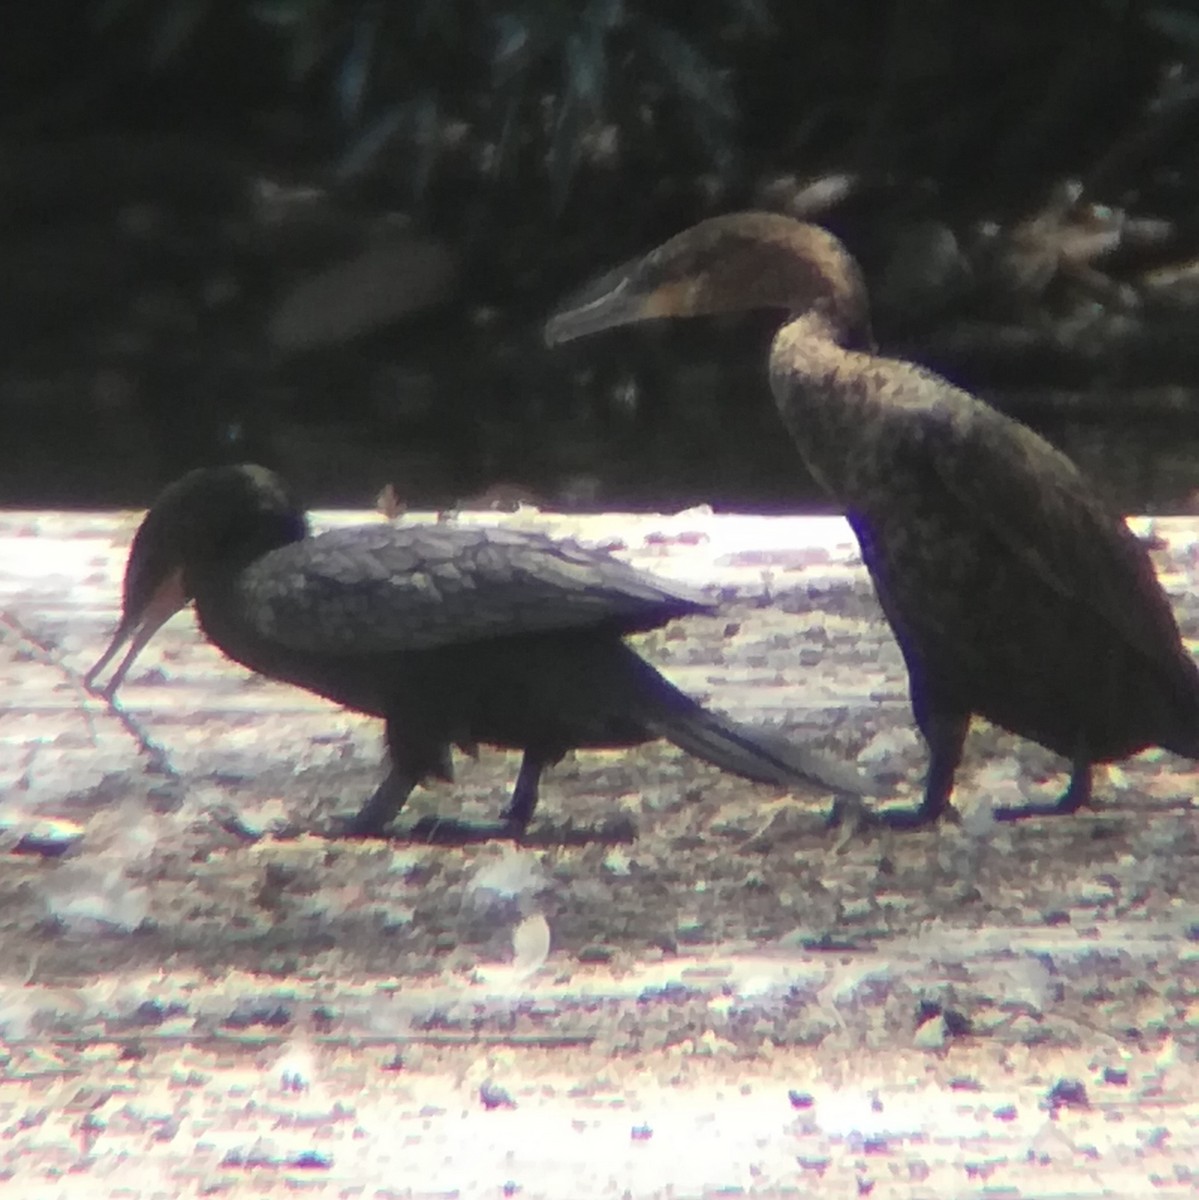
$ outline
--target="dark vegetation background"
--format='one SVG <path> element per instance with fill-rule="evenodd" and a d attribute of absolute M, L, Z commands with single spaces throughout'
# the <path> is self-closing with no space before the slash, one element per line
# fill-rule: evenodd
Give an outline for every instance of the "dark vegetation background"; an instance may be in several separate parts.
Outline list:
<path fill-rule="evenodd" d="M 505 503 L 522 494 L 561 507 L 676 507 L 701 501 L 766 511 L 810 506 L 816 494 L 776 422 L 763 375 L 771 317 L 628 331 L 549 353 L 540 343 L 540 322 L 558 298 L 597 272 L 711 213 L 759 205 L 822 222 L 842 236 L 866 266 L 883 350 L 926 362 L 1046 431 L 1132 509 L 1188 509 L 1199 471 L 1199 3 L 1098 0 L 199 0 L 9 0 L 0 50 L 0 503 L 146 503 L 162 483 L 197 463 L 253 458 L 283 469 L 315 502 L 369 504 L 387 482 L 408 504 Z"/>

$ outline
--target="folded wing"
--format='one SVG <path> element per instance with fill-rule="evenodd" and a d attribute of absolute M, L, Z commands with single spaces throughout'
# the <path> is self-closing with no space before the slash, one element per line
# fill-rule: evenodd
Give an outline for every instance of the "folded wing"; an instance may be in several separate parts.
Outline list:
<path fill-rule="evenodd" d="M 423 650 L 485 638 L 602 627 L 628 633 L 658 627 L 674 617 L 711 610 L 699 592 L 642 573 L 605 553 L 531 533 L 441 525 L 401 527 L 382 524 L 331 531 L 272 552 L 246 571 L 240 582 L 243 613 L 259 633 L 293 649 L 322 653 L 381 653 Z"/>
<path fill-rule="evenodd" d="M 938 479 L 947 493 L 947 502 L 987 529 L 1038 584 L 1099 617 L 1112 634 L 1172 675 L 1180 669 L 1178 630 L 1171 608 L 1159 584 L 1146 548 L 1098 495 L 1070 461 L 1036 435 L 984 405 L 972 401 L 965 420 L 961 411 L 933 412 L 929 421 L 904 426 L 916 440 L 906 449 L 909 456 L 923 456 L 929 477 Z M 924 372 L 911 367 L 916 383 Z"/>

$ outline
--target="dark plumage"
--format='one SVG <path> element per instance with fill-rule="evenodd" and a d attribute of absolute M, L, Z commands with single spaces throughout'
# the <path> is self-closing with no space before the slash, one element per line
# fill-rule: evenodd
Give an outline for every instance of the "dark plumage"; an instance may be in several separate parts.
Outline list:
<path fill-rule="evenodd" d="M 1002 810 L 1001 817 L 1076 810 L 1090 800 L 1091 764 L 1121 758 L 1154 744 L 1191 757 L 1199 757 L 1199 673 L 1187 652 L 1145 549 L 1070 462 L 1035 433 L 926 369 L 874 354 L 864 284 L 853 258 L 829 232 L 776 214 L 746 213 L 707 220 L 591 286 L 546 326 L 551 344 L 641 319 L 775 307 L 790 313 L 771 346 L 770 381 L 781 415 L 812 474 L 844 507 L 906 662 L 915 717 L 930 747 L 929 773 L 919 810 L 888 814 L 889 824 L 916 825 L 934 820 L 947 808 L 971 715 L 979 714 L 1072 760 L 1070 787 L 1055 805 Z"/>
<path fill-rule="evenodd" d="M 622 641 L 626 634 L 660 627 L 674 618 L 711 609 L 697 594 L 629 567 L 609 555 L 529 533 L 443 524 L 400 528 L 383 522 L 309 536 L 306 517 L 277 476 L 259 466 L 195 470 L 166 489 L 148 513 L 133 540 L 125 577 L 122 620 L 106 652 L 89 673 L 90 684 L 127 640 L 133 645 L 107 687 L 111 696 L 141 648 L 163 621 L 192 598 L 204 634 L 229 657 L 265 675 L 304 687 L 348 707 L 384 718 L 392 772 L 351 824 L 351 833 L 379 834 L 423 779 L 451 777 L 450 747 L 489 743 L 525 752 L 502 832 L 522 835 L 535 809 L 541 772 L 575 747 L 624 747 L 661 737 L 726 770 L 771 785 L 817 784 L 856 794 L 866 790 L 860 773 L 708 711 L 679 691 Z"/>

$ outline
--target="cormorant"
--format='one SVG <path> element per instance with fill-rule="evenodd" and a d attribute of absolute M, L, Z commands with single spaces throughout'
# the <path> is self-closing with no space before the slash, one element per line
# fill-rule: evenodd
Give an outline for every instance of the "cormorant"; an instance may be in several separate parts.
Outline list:
<path fill-rule="evenodd" d="M 898 827 L 931 823 L 947 810 L 971 715 L 978 714 L 1067 758 L 1073 763 L 1069 786 L 1056 803 L 998 810 L 999 818 L 1076 811 L 1091 801 L 1092 764 L 1122 758 L 1154 745 L 1199 758 L 1199 678 L 1145 548 L 1070 461 L 1036 433 L 925 368 L 875 354 L 864 282 L 854 259 L 832 233 L 781 215 L 751 211 L 708 219 L 590 285 L 546 324 L 546 339 L 552 344 L 648 318 L 701 315 L 764 308 L 787 312 L 769 353 L 770 384 L 780 413 L 812 475 L 845 509 L 880 600 L 906 661 L 914 716 L 931 752 L 925 789 L 918 809 L 884 814 L 879 819 Z"/>
<path fill-rule="evenodd" d="M 310 535 L 306 514 L 277 475 L 260 466 L 245 465 L 194 470 L 166 488 L 148 512 L 133 539 L 124 580 L 122 618 L 108 648 L 86 677 L 89 686 L 127 641 L 133 643 L 104 692 L 111 697 L 142 647 L 169 616 L 193 599 L 200 627 L 221 652 L 250 668 L 384 720 L 391 771 L 350 824 L 352 835 L 380 835 L 415 786 L 430 777 L 451 779 L 451 747 L 488 743 L 524 751 L 515 787 L 496 834 L 523 836 L 535 809 L 541 772 L 573 748 L 620 748 L 662 737 L 701 759 L 753 781 L 784 787 L 813 784 L 857 796 L 870 790 L 867 779 L 853 768 L 798 747 L 773 732 L 748 728 L 707 710 L 680 692 L 624 642 L 625 635 L 659 627 L 678 617 L 713 610 L 698 593 L 631 568 L 608 554 L 527 532 L 439 525 L 399 527 L 382 522 Z"/>

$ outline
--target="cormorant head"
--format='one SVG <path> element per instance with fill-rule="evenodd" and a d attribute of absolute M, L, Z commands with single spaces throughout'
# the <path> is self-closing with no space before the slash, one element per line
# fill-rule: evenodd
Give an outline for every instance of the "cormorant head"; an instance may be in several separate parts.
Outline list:
<path fill-rule="evenodd" d="M 652 318 L 693 316 L 766 308 L 782 309 L 796 315 L 819 310 L 847 345 L 869 343 L 869 320 L 866 290 L 856 262 L 836 237 L 822 228 L 774 213 L 746 212 L 711 218 L 672 238 L 643 257 L 607 273 L 576 295 L 546 323 L 545 338 L 552 345 L 621 325 Z"/>
<path fill-rule="evenodd" d="M 102 693 L 111 698 L 141 651 L 162 624 L 192 600 L 194 574 L 212 568 L 236 570 L 272 549 L 307 536 L 307 518 L 277 474 L 255 464 L 195 469 L 165 488 L 145 516 L 132 541 L 124 579 L 121 620 L 105 652 L 84 677 L 89 687 L 127 641 L 131 646 Z"/>

